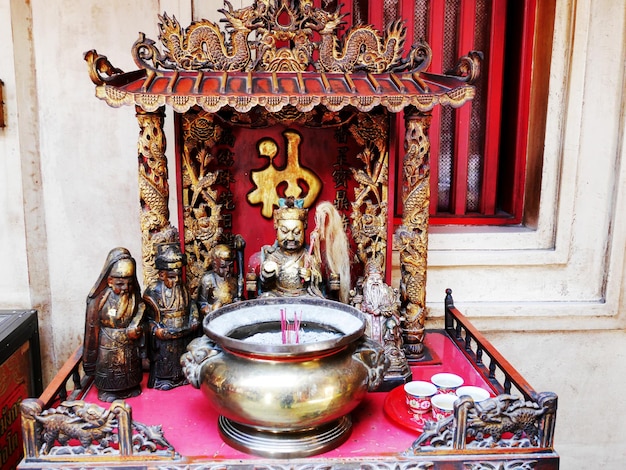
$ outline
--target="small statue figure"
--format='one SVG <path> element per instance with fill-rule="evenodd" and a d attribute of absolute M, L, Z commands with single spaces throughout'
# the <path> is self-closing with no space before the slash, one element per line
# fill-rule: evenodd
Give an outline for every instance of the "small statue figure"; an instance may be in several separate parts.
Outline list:
<path fill-rule="evenodd" d="M 197 300 L 198 308 L 202 316 L 232 302 L 241 300 L 243 293 L 243 283 L 235 273 L 235 252 L 233 248 L 226 244 L 218 244 L 212 250 L 211 269 L 202 275 L 198 289 Z"/>
<path fill-rule="evenodd" d="M 141 393 L 142 367 L 140 352 L 140 341 L 143 330 L 142 320 L 144 311 L 139 284 L 136 275 L 136 263 L 126 248 L 119 247 L 110 251 L 100 275 L 87 298 L 83 361 L 83 367 L 86 375 L 93 376 L 99 399 L 105 402 L 136 396 Z"/>
<path fill-rule="evenodd" d="M 388 387 L 394 384 L 402 383 L 411 378 L 411 373 L 403 349 L 401 325 L 399 292 L 385 283 L 383 278 L 382 263 L 375 257 L 365 265 L 365 276 L 362 282 L 360 293 L 354 295 L 352 302 L 356 307 L 366 314 L 366 326 L 365 335 L 382 345 L 386 355 L 390 362 L 390 366 L 385 375 L 385 382 Z"/>
<path fill-rule="evenodd" d="M 196 303 L 191 301 L 187 288 L 182 282 L 182 269 L 186 262 L 186 257 L 181 251 L 178 243 L 165 243 L 157 245 L 157 255 L 155 259 L 155 266 L 158 271 L 158 280 L 146 289 L 143 296 L 148 319 L 148 345 L 150 364 L 148 387 L 160 390 L 169 390 L 187 383 L 179 359 L 186 351 L 187 344 L 195 337 L 201 323 Z"/>
<path fill-rule="evenodd" d="M 274 227 L 276 231 L 276 242 L 272 245 L 263 247 L 261 251 L 261 261 L 259 273 L 259 291 L 262 296 L 296 296 L 307 295 L 326 297 L 332 288 L 338 292 L 337 296 L 344 302 L 348 301 L 349 284 L 350 280 L 348 246 L 347 237 L 344 231 L 340 216 L 332 204 L 321 202 L 316 211 L 316 226 L 311 236 L 311 247 L 305 243 L 305 231 L 307 227 L 308 210 L 303 207 L 303 200 L 291 198 L 279 199 L 279 206 L 274 212 Z M 321 242 L 325 243 L 325 253 L 321 254 Z M 325 284 L 325 278 L 332 279 L 333 283 Z"/>

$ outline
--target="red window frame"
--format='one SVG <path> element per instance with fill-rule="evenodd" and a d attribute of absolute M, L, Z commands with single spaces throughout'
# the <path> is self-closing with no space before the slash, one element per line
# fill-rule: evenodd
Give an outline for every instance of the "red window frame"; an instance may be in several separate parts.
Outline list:
<path fill-rule="evenodd" d="M 390 21 L 403 17 L 407 28 L 406 50 L 418 39 L 416 31 L 423 31 L 433 52 L 429 72 L 446 74 L 451 68 L 443 59 L 451 56 L 456 60 L 474 50 L 482 51 L 481 77 L 476 84 L 478 100 L 455 110 L 434 109 L 430 130 L 431 158 L 431 192 L 430 225 L 533 225 L 538 210 L 543 138 L 545 134 L 545 119 L 555 0 L 352 0 L 341 7 L 355 22 L 368 23 L 382 31 Z M 439 159 L 442 153 L 442 113 L 452 113 L 451 165 L 448 205 L 442 209 L 439 196 Z M 478 203 L 468 209 L 468 169 L 472 153 L 476 153 L 477 146 L 480 154 Z M 446 8 L 457 8 L 453 43 L 454 51 L 450 51 L 450 32 L 445 20 Z M 402 161 L 402 139 L 396 139 L 394 157 L 391 162 L 397 168 L 389 173 L 392 180 L 399 181 L 398 163 Z M 396 184 L 396 193 L 390 196 L 390 203 L 394 202 L 394 225 L 401 223 L 401 197 Z M 478 30 L 476 17 L 479 10 L 487 15 L 487 33 Z M 425 5 L 427 16 L 426 24 L 418 24 L 423 18 L 416 18 L 417 4 Z M 404 126 L 402 115 L 396 115 L 396 133 L 403 136 Z M 325 8 L 336 8 L 336 2 L 315 1 Z"/>

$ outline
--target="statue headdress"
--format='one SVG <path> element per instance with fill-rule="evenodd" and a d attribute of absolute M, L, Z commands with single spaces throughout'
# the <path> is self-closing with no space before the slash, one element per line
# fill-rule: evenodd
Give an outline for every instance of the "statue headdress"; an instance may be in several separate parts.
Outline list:
<path fill-rule="evenodd" d="M 304 199 L 296 199 L 292 197 L 278 199 L 278 208 L 274 210 L 274 223 L 275 227 L 279 220 L 299 220 L 304 222 L 305 227 L 307 223 L 308 209 L 304 208 Z"/>
<path fill-rule="evenodd" d="M 136 268 L 136 264 L 128 249 L 121 247 L 116 247 L 110 251 L 99 276 L 88 295 L 87 302 L 94 298 L 107 287 L 107 279 L 109 276 L 114 277 L 128 277 L 135 276 Z M 133 281 L 133 288 L 139 291 L 139 285 L 135 278 Z"/>
<path fill-rule="evenodd" d="M 109 276 L 113 277 L 122 278 L 131 277 L 135 275 L 135 261 L 130 258 L 122 258 L 115 263 L 112 267 L 110 271 Z"/>
<path fill-rule="evenodd" d="M 155 262 L 156 269 L 161 270 L 179 269 L 186 265 L 187 263 L 186 255 L 181 252 L 179 243 L 176 242 L 172 243 L 164 243 L 156 245 L 157 251 Z"/>

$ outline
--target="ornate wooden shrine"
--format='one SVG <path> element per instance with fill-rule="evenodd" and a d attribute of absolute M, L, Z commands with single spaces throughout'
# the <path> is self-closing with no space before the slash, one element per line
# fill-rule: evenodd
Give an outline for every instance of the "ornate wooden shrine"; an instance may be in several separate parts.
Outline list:
<path fill-rule="evenodd" d="M 459 62 L 462 77 L 427 74 L 431 53 L 427 43 L 416 44 L 404 55 L 405 28 L 400 22 L 390 25 L 385 35 L 368 26 L 356 26 L 340 37 L 343 16 L 339 9 L 329 13 L 306 2 L 256 1 L 253 6 L 237 10 L 223 8 L 228 36 L 210 21 L 198 21 L 183 29 L 176 19 L 163 14 L 159 24 L 163 53 L 142 33 L 131 50 L 139 70 L 123 73 L 94 50 L 85 55 L 98 97 L 114 107 L 135 105 L 140 129 L 139 147 L 139 175 L 144 278 L 146 286 L 154 277 L 154 244 L 180 237 L 171 222 L 168 205 L 169 189 L 163 128 L 166 106 L 174 110 L 178 129 L 176 159 L 179 169 L 179 223 L 186 252 L 194 259 L 186 271 L 192 292 L 206 265 L 211 246 L 238 233 L 246 240 L 248 252 L 255 253 L 262 244 L 261 235 L 278 197 L 304 194 L 307 208 L 320 200 L 331 200 L 343 213 L 359 263 L 382 253 L 384 262 L 391 258 L 389 242 L 393 229 L 388 210 L 390 164 L 396 157 L 394 114 L 403 112 L 404 127 L 401 177 L 403 220 L 395 235 L 399 252 L 406 315 L 404 343 L 409 355 L 417 359 L 423 356 L 429 189 L 429 155 L 428 132 L 430 114 L 435 105 L 461 106 L 475 95 L 470 83 L 478 74 L 477 54 L 470 54 Z M 285 142 L 286 162 L 278 168 L 273 160 L 279 149 L 279 143 Z M 258 158 L 268 158 L 269 164 L 259 170 Z M 267 186 L 267 178 L 276 178 L 275 185 Z M 255 181 L 266 181 L 260 188 Z"/>
<path fill-rule="evenodd" d="M 559 461 L 552 448 L 556 395 L 536 393 L 454 307 L 449 299 L 445 331 L 438 332 L 426 356 L 425 335 L 429 189 L 429 123 L 435 105 L 458 107 L 473 99 L 479 54 L 471 53 L 459 61 L 459 76 L 428 74 L 431 52 L 427 44 L 405 45 L 405 28 L 401 22 L 392 23 L 384 33 L 362 24 L 342 33 L 344 14 L 315 7 L 310 0 L 256 0 L 252 6 L 236 10 L 225 1 L 225 31 L 206 19 L 183 28 L 173 16 L 159 15 L 160 48 L 142 33 L 131 49 L 138 70 L 123 72 L 94 50 L 84 54 L 97 96 L 112 107 L 135 106 L 139 129 L 138 152 L 144 286 L 156 279 L 155 255 L 157 243 L 180 243 L 187 255 L 186 282 L 193 293 L 209 263 L 213 246 L 244 239 L 247 255 L 239 269 L 254 271 L 254 254 L 273 237 L 271 214 L 280 197 L 302 197 L 305 207 L 313 207 L 322 200 L 332 201 L 342 216 L 354 256 L 351 266 L 351 283 L 361 275 L 367 263 L 376 263 L 390 274 L 392 245 L 399 251 L 404 350 L 412 366 L 414 378 L 448 366 L 463 369 L 468 381 L 491 389 L 501 409 L 488 411 L 500 420 L 503 412 L 529 422 L 501 430 L 510 446 L 528 446 L 508 452 L 500 442 L 490 441 L 497 452 L 468 444 L 477 440 L 476 416 L 470 403 L 457 407 L 452 418 L 401 450 L 386 446 L 383 453 L 354 451 L 354 458 L 342 452 L 316 460 L 303 460 L 293 465 L 305 467 L 314 461 L 339 466 L 369 464 L 385 469 L 390 465 L 412 468 L 553 468 Z M 153 461 L 170 467 L 246 465 L 253 461 L 228 452 L 220 457 L 179 454 L 162 435 L 164 430 L 133 422 L 125 402 L 115 402 L 109 410 L 99 410 L 100 418 L 119 424 L 119 452 L 112 457 L 99 456 L 93 461 L 109 466 Z M 57 414 L 71 417 L 90 395 L 79 378 L 80 354 L 78 350 L 42 399 L 23 405 L 24 428 L 27 438 L 25 468 L 39 468 L 43 461 L 84 466 L 84 457 L 44 456 L 56 439 L 42 443 L 35 435 L 47 407 L 56 406 Z M 178 221 L 172 221 L 168 204 L 170 189 L 163 126 L 167 107 L 174 111 L 176 139 L 175 150 Z M 388 395 L 381 393 L 370 399 L 353 433 L 370 432 L 384 421 Z M 394 229 L 389 208 L 395 185 L 402 185 L 403 225 Z M 74 376 L 74 391 L 68 403 L 64 385 Z M 398 442 L 412 441 L 411 434 L 399 433 Z M 181 409 L 179 419 L 190 418 Z M 266 461 L 268 467 L 283 465 Z"/>

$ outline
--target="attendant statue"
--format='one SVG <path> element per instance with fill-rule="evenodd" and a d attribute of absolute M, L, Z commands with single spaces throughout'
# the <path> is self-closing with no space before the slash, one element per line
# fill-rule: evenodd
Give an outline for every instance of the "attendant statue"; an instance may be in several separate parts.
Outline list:
<path fill-rule="evenodd" d="M 259 274 L 259 291 L 262 296 L 286 296 L 291 297 L 305 295 L 324 297 L 335 294 L 341 301 L 347 302 L 350 282 L 348 244 L 341 218 L 334 206 L 328 202 L 320 204 L 316 211 L 316 226 L 311 235 L 311 246 L 305 244 L 305 233 L 307 226 L 308 209 L 303 208 L 303 201 L 293 198 L 279 199 L 279 207 L 274 210 L 274 227 L 276 231 L 276 240 L 274 245 L 262 247 Z M 323 254 L 321 249 L 322 242 L 325 248 Z"/>
<path fill-rule="evenodd" d="M 126 248 L 119 247 L 110 251 L 100 275 L 87 298 L 85 331 L 83 355 L 83 367 L 86 375 L 93 376 L 99 399 L 106 402 L 137 396 L 141 393 L 142 369 L 142 362 L 140 354 L 140 342 L 143 330 L 143 321 L 144 305 L 141 300 L 141 293 L 136 274 L 136 262 Z"/>
<path fill-rule="evenodd" d="M 388 388 L 411 379 L 411 372 L 403 348 L 401 324 L 401 317 L 399 311 L 400 303 L 399 292 L 384 282 L 381 260 L 375 257 L 366 264 L 364 278 L 360 284 L 359 293 L 355 293 L 352 302 L 354 306 L 366 314 L 366 324 L 365 335 L 382 345 L 386 356 L 390 362 L 390 366 L 386 372 L 384 381 Z"/>
<path fill-rule="evenodd" d="M 186 258 L 177 243 L 157 244 L 157 254 L 155 260 L 155 266 L 158 272 L 158 280 L 145 290 L 143 297 L 145 303 L 148 320 L 148 346 L 150 365 L 148 387 L 160 390 L 169 390 L 187 383 L 179 359 L 186 351 L 187 344 L 196 336 L 201 324 L 196 303 L 190 300 L 188 291 L 182 280 L 182 269 L 186 262 Z"/>
<path fill-rule="evenodd" d="M 223 306 L 242 299 L 243 293 L 243 277 L 236 272 L 235 267 L 235 263 L 236 253 L 234 248 L 226 244 L 218 244 L 212 250 L 211 269 L 202 275 L 199 285 L 197 296 L 197 306 L 202 316 L 203 316 Z M 242 263 L 237 263 L 238 268 Z"/>

